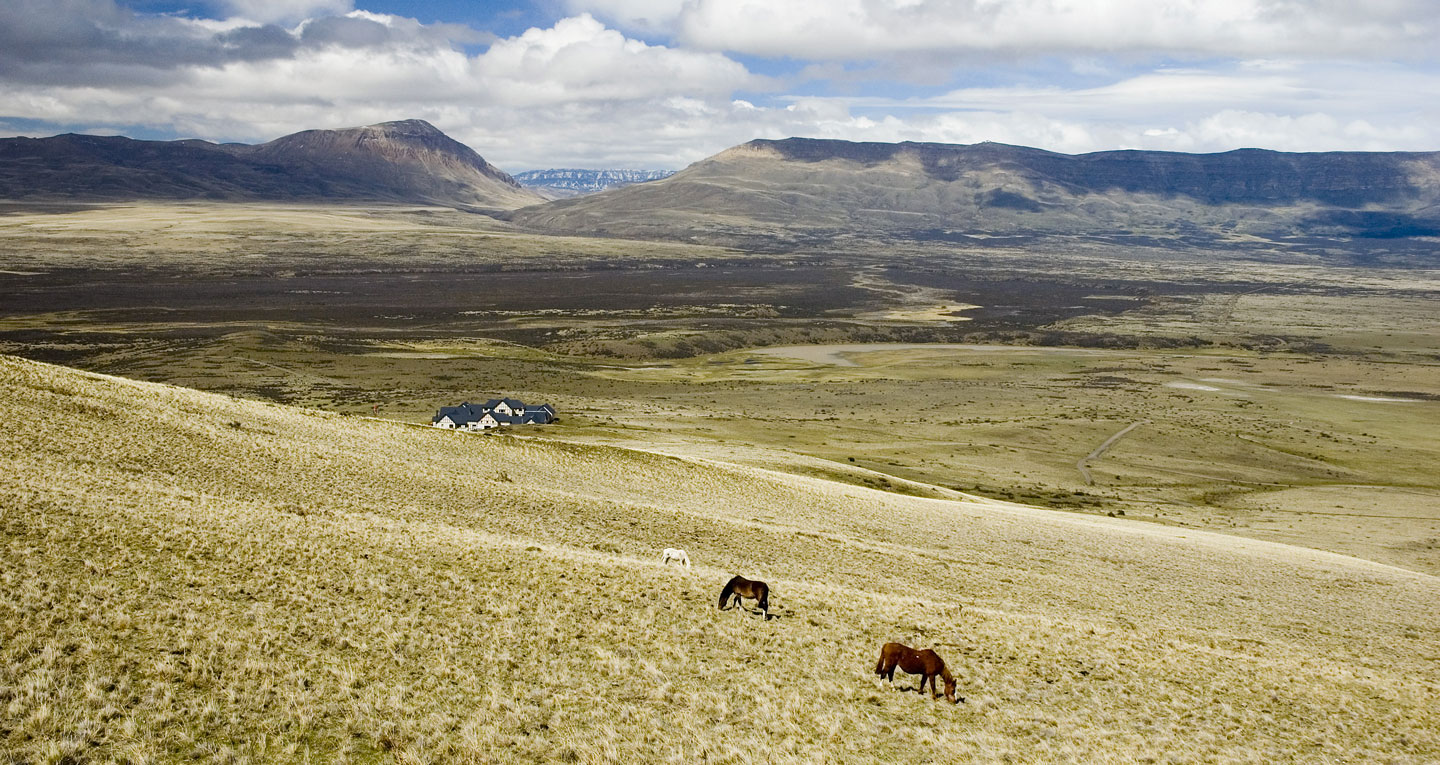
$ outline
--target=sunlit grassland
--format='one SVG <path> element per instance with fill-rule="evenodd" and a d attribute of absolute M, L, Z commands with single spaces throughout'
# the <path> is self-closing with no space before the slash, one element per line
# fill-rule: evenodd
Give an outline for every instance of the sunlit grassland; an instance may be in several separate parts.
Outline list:
<path fill-rule="evenodd" d="M 715 260 L 791 263 L 815 254 L 756 255 L 690 245 L 530 236 L 494 220 L 449 211 L 250 205 L 143 205 L 0 215 L 0 272 L 18 294 L 34 281 L 71 292 L 77 311 L 5 313 L 6 349 L 113 373 L 243 396 L 242 401 L 4 359 L 0 374 L 0 752 L 20 761 L 964 761 L 1435 761 L 1437 754 L 1437 514 L 1440 410 L 1433 273 L 1114 258 L 924 249 L 924 267 L 989 262 L 994 271 L 1187 284 L 1122 314 L 1066 320 L 1061 328 L 1142 339 L 1126 349 L 917 347 L 842 353 L 730 351 L 687 358 L 597 358 L 566 338 L 607 337 L 645 352 L 755 321 L 762 342 L 850 342 L 826 321 L 841 316 L 862 330 L 935 320 L 946 291 L 878 282 L 896 306 L 812 302 L 809 316 L 773 316 L 831 282 L 715 282 L 689 278 Z M 420 428 L 437 406 L 500 395 L 556 403 L 562 423 L 507 435 L 468 436 Z M 951 708 L 882 685 L 870 674 L 880 643 L 935 645 L 956 670 L 967 704 Z M 430 307 L 415 278 L 476 280 L 514 268 L 575 277 L 528 305 L 442 304 L 452 315 L 407 315 Z M 776 620 L 714 609 L 719 587 L 734 572 L 772 582 Z M 196 303 L 102 305 L 117 277 L 139 284 L 194 284 Z M 618 286 L 638 301 L 557 308 L 546 301 Z M 1075 463 L 1122 427 L 1145 421 L 1089 467 L 1096 483 L 1086 486 Z M 660 549 L 684 546 L 698 565 L 690 576 L 657 566 Z M 1262 541 L 1277 540 L 1404 566 L 1408 571 Z M 236 317 L 225 312 L 273 300 L 288 311 Z M 869 264 L 840 260 L 806 273 L 891 262 L 882 246 Z M 311 313 L 361 288 L 348 313 Z M 271 291 L 225 293 L 234 274 Z M 375 279 L 324 284 L 334 273 L 374 273 Z M 72 268 L 76 280 L 33 278 Z M 659 263 L 679 278 L 646 278 Z M 1067 509 L 1055 514 L 997 500 Z"/>
<path fill-rule="evenodd" d="M 361 270 L 422 263 L 476 266 L 514 265 L 517 261 L 539 266 L 560 256 L 572 264 L 577 260 L 698 258 L 715 260 L 736 254 L 730 250 L 707 246 L 529 235 L 489 217 L 444 208 L 395 206 L 137 202 L 127 204 L 77 205 L 50 210 L 21 205 L 0 205 L 0 242 L 4 242 L 3 267 L 10 270 L 71 268 L 108 269 L 127 268 L 157 269 L 176 268 L 191 272 L 221 274 L 274 269 L 336 268 L 335 258 L 344 258 L 346 269 Z"/>
<path fill-rule="evenodd" d="M 625 361 L 572 356 L 485 338 L 415 340 L 326 334 L 322 328 L 280 326 L 188 340 L 117 330 L 111 344 L 102 326 L 77 318 L 86 366 L 125 375 L 330 410 L 425 423 L 439 406 L 503 394 L 552 403 L 563 412 L 560 426 L 526 433 L 737 462 L 915 493 L 935 493 L 910 482 L 1066 510 L 1205 528 L 1333 550 L 1433 573 L 1440 571 L 1440 486 L 1431 467 L 1440 460 L 1440 387 L 1430 365 L 1365 357 L 1223 350 L 914 347 L 838 354 L 845 366 L 828 359 L 831 348 L 744 350 L 684 359 Z M 1088 467 L 1095 482 L 1088 485 L 1075 464 L 1117 431 L 1144 421 Z"/>
<path fill-rule="evenodd" d="M 580 761 L 1274 761 L 1427 762 L 1439 755 L 1440 579 L 1316 551 L 1119 519 L 1047 512 L 997 502 L 928 500 L 741 466 L 600 446 L 457 434 L 121 380 L 0 358 L 0 529 L 0 750 L 26 761 Z M 953 707 L 885 686 L 870 674 L 881 642 L 936 646 L 954 668 L 967 703 Z M 714 608 L 719 587 L 731 572 L 771 581 L 776 620 Z M 657 564 L 663 546 L 684 546 L 698 565 L 689 575 Z"/>
<path fill-rule="evenodd" d="M 1063 322 L 1063 327 L 1081 331 L 1095 329 L 1145 336 L 1176 336 L 1195 335 L 1233 341 L 1260 332 L 1321 343 L 1327 348 L 1389 361 L 1435 363 L 1440 341 L 1436 334 L 1435 307 L 1440 297 L 1440 285 L 1433 270 L 1384 274 L 1390 289 L 1367 295 L 1340 296 L 1299 292 L 1292 294 L 1199 294 L 1184 296 L 1169 296 L 1122 315 L 1104 318 L 1084 317 Z M 1363 271 L 1351 275 L 1356 284 L 1365 284 L 1369 278 Z"/>
<path fill-rule="evenodd" d="M 820 469 L 800 456 L 824 460 L 835 474 L 861 469 L 848 480 L 875 485 L 883 478 L 909 480 L 1069 510 L 1143 518 L 1319 547 L 1435 572 L 1440 541 L 1440 488 L 1428 466 L 1440 459 L 1440 443 L 1431 436 L 1440 426 L 1440 392 L 1430 367 L 1349 358 L 1260 353 L 919 346 L 863 352 L 838 352 L 816 346 L 739 352 L 685 362 L 592 370 L 618 391 L 648 391 L 634 408 L 604 399 L 562 398 L 568 410 L 593 416 L 567 437 L 655 448 L 678 454 L 704 454 L 800 472 Z M 1136 422 L 1142 423 L 1089 466 L 1095 482 L 1087 485 L 1075 464 L 1113 434 Z"/>

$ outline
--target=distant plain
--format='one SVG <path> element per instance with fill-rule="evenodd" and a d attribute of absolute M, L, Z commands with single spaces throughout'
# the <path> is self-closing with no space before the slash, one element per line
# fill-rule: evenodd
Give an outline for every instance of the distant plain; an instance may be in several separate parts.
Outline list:
<path fill-rule="evenodd" d="M 140 204 L 8 209 L 0 217 L 0 351 L 92 370 L 340 412 L 426 423 L 437 406 L 503 394 L 548 400 L 562 409 L 562 425 L 526 434 L 704 456 L 929 496 L 960 492 L 1065 510 L 1203 528 L 1341 552 L 1440 574 L 1440 446 L 1432 436 L 1440 425 L 1440 328 L 1435 321 L 1440 278 L 1434 270 L 1335 267 L 1299 258 L 1270 262 L 1232 253 L 1103 248 L 1058 239 L 1047 248 L 867 242 L 762 252 L 675 243 L 540 236 L 492 219 L 434 208 Z M 856 344 L 905 344 L 837 351 L 787 348 Z M 1097 457 L 1078 464 L 1112 435 L 1140 422 Z"/>

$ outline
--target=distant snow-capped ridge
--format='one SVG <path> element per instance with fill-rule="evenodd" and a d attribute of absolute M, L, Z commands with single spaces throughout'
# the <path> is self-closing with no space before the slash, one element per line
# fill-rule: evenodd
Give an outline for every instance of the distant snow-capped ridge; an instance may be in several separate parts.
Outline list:
<path fill-rule="evenodd" d="M 524 187 L 550 189 L 578 194 L 591 193 L 613 188 L 662 179 L 673 175 L 675 171 L 664 170 L 598 169 L 568 169 L 527 170 L 513 176 Z"/>

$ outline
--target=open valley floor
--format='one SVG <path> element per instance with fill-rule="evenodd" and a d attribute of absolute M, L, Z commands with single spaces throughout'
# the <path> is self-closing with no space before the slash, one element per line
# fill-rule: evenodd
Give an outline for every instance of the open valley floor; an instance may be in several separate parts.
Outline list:
<path fill-rule="evenodd" d="M 1204 528 L 1342 552 L 1433 573 L 1440 572 L 1440 444 L 1432 435 L 1440 429 L 1440 276 L 1429 270 L 1330 268 L 1310 263 L 1175 257 L 1175 253 L 1068 251 L 1064 258 L 1017 251 L 916 247 L 760 253 L 672 244 L 526 235 L 489 218 L 430 209 L 144 205 L 19 212 L 0 218 L 6 250 L 0 268 L 0 350 L 91 370 L 333 411 L 424 423 L 439 406 L 502 394 L 553 401 L 564 413 L 562 425 L 529 434 L 698 455 L 909 492 L 960 492 L 1068 510 Z M 1131 424 L 1101 455 L 1086 456 Z"/>
<path fill-rule="evenodd" d="M 706 245 L 537 236 L 491 218 L 423 208 L 154 205 L 9 209 L 0 215 L 0 530 L 0 749 L 21 761 L 787 762 L 791 761 L 1432 762 L 1440 755 L 1440 438 L 1440 273 L 1425 269 L 1334 267 L 1308 256 L 1113 250 L 1058 240 L 1051 249 L 872 243 L 752 252 Z M 874 679 L 874 658 L 886 640 L 936 646 L 955 670 L 965 705 L 937 704 Z M 427 427 L 437 407 L 503 395 L 556 405 L 560 423 L 471 434 Z M 734 572 L 771 582 L 773 618 L 715 607 L 720 586 Z M 664 547 L 685 547 L 694 571 L 660 566 Z"/>

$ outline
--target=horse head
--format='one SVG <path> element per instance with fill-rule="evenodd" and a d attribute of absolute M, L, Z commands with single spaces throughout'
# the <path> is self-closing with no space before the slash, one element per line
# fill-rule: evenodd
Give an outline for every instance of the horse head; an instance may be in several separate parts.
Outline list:
<path fill-rule="evenodd" d="M 944 687 L 944 695 L 947 701 L 955 704 L 964 702 L 964 697 L 958 697 L 955 695 L 956 685 L 956 681 L 947 668 L 942 671 L 941 677 Z"/>

